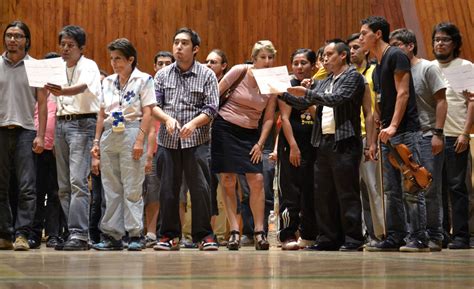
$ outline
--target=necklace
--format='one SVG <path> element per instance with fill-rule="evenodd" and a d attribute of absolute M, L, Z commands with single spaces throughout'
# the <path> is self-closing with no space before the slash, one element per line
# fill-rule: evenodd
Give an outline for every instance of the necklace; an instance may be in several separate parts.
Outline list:
<path fill-rule="evenodd" d="M 117 75 L 117 77 L 115 81 L 115 85 L 118 91 L 119 97 L 119 106 L 122 107 L 123 97 L 126 89 L 129 83 L 129 82 L 131 75 L 132 74 L 130 74 L 127 79 L 127 80 L 123 86 L 124 87 L 120 88 L 120 84 L 119 75 Z"/>
<path fill-rule="evenodd" d="M 77 67 L 77 64 L 76 64 L 73 69 L 72 72 L 70 79 L 69 77 L 68 70 L 66 67 L 66 71 L 68 86 L 70 87 L 72 84 L 75 71 Z"/>
<path fill-rule="evenodd" d="M 382 59 L 387 51 L 390 47 L 390 45 L 387 45 L 384 49 L 381 56 L 380 61 L 380 63 Z"/>

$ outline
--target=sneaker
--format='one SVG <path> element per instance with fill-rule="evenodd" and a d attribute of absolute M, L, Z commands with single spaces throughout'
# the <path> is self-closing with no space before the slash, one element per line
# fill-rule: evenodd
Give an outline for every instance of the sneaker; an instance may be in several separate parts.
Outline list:
<path fill-rule="evenodd" d="M 63 246 L 62 250 L 67 251 L 85 251 L 90 249 L 88 242 L 83 240 L 77 239 L 70 239 L 63 244 Z"/>
<path fill-rule="evenodd" d="M 428 244 L 428 246 L 430 250 L 430 252 L 438 252 L 442 250 L 442 241 L 432 240 L 430 240 Z"/>
<path fill-rule="evenodd" d="M 214 236 L 213 235 L 209 235 L 202 240 L 199 245 L 199 250 L 204 251 L 214 251 L 218 250 L 218 244 L 216 241 Z"/>
<path fill-rule="evenodd" d="M 13 244 L 10 240 L 6 239 L 0 238 L 0 250 L 12 250 L 13 248 Z"/>
<path fill-rule="evenodd" d="M 122 240 L 117 240 L 110 236 L 106 235 L 104 235 L 102 241 L 93 245 L 92 246 L 93 249 L 101 251 L 118 251 L 123 250 L 123 247 Z"/>
<path fill-rule="evenodd" d="M 13 249 L 16 251 L 27 251 L 30 249 L 29 244 L 27 238 L 21 235 L 17 237 L 16 237 L 15 241 L 13 245 Z"/>
<path fill-rule="evenodd" d="M 58 237 L 56 236 L 49 236 L 46 243 L 46 247 L 50 248 L 54 248 L 55 247 L 60 243 L 63 241 Z"/>
<path fill-rule="evenodd" d="M 282 244 L 281 249 L 284 250 L 299 250 L 300 248 L 297 241 L 293 239 L 288 239 L 290 240 L 283 241 Z"/>
<path fill-rule="evenodd" d="M 181 248 L 192 249 L 198 248 L 198 244 L 193 242 L 191 242 L 193 241 L 188 239 L 184 237 L 180 240 L 180 246 Z"/>
<path fill-rule="evenodd" d="M 463 249 L 470 249 L 469 242 L 465 242 L 459 239 L 453 239 L 448 245 L 448 249 L 454 250 Z"/>
<path fill-rule="evenodd" d="M 300 236 L 297 241 L 298 246 L 302 249 L 308 247 L 312 246 L 316 244 L 316 241 L 314 240 L 310 240 L 302 239 Z"/>
<path fill-rule="evenodd" d="M 153 248 L 154 250 L 161 251 L 176 251 L 180 249 L 179 243 L 179 239 L 178 237 L 172 238 L 166 237 L 162 237 Z"/>
<path fill-rule="evenodd" d="M 419 240 L 410 240 L 405 246 L 401 246 L 399 250 L 401 252 L 430 252 L 430 247 Z"/>
<path fill-rule="evenodd" d="M 252 246 L 253 248 L 254 244 L 254 241 L 253 236 L 243 235 L 241 236 L 240 245 L 243 246 Z"/>
<path fill-rule="evenodd" d="M 31 238 L 29 239 L 28 240 L 29 248 L 32 249 L 39 249 L 41 246 L 41 240 L 33 239 L 35 238 Z"/>
<path fill-rule="evenodd" d="M 379 242 L 376 243 L 375 246 L 366 246 L 365 249 L 366 251 L 371 252 L 382 252 L 380 251 L 389 252 L 395 252 L 400 250 L 401 244 L 397 243 L 390 239 L 386 239 L 386 240 Z"/>
<path fill-rule="evenodd" d="M 141 251 L 142 249 L 142 245 L 140 241 L 140 237 L 131 237 L 129 242 L 127 250 L 130 251 Z"/>
<path fill-rule="evenodd" d="M 148 235 L 147 235 L 142 239 L 145 246 L 145 248 L 151 248 L 158 243 L 157 242 L 156 236 L 154 239 Z"/>

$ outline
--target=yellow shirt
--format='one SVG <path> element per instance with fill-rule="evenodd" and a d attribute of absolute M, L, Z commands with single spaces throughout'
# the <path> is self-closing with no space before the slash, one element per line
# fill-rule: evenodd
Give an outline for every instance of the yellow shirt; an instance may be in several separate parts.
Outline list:
<path fill-rule="evenodd" d="M 371 106 L 372 112 L 374 111 L 375 107 L 375 95 L 373 79 L 372 78 L 373 72 L 375 68 L 375 64 L 371 64 L 364 74 L 365 67 L 357 68 L 358 72 L 364 75 L 369 86 L 371 97 Z M 365 121 L 362 107 L 361 109 L 361 128 L 362 136 L 366 136 L 365 125 Z"/>

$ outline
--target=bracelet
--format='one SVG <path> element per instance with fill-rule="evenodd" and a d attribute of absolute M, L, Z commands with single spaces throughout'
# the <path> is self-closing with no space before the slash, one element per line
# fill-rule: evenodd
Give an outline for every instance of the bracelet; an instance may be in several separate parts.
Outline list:
<path fill-rule="evenodd" d="M 93 141 L 93 145 L 99 145 L 100 142 L 99 139 L 94 139 Z"/>
<path fill-rule="evenodd" d="M 263 150 L 263 144 L 262 146 L 259 142 L 255 143 L 259 146 L 260 150 Z"/>
<path fill-rule="evenodd" d="M 140 131 L 145 135 L 146 135 L 145 131 L 140 127 L 139 126 Z"/>
<path fill-rule="evenodd" d="M 471 139 L 470 134 L 466 133 L 462 133 L 463 137 L 464 135 L 469 141 Z"/>

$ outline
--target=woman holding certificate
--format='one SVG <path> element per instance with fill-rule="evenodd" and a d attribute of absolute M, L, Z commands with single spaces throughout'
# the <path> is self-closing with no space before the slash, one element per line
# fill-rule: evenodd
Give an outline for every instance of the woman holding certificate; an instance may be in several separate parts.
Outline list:
<path fill-rule="evenodd" d="M 252 50 L 252 55 L 253 64 L 249 65 L 245 64 L 234 66 L 223 78 L 219 83 L 219 89 L 221 93 L 232 87 L 236 87 L 221 107 L 218 116 L 214 121 L 212 129 L 211 158 L 212 173 L 220 173 L 220 180 L 224 193 L 223 199 L 225 204 L 226 214 L 230 224 L 230 238 L 227 246 L 229 250 L 238 250 L 240 246 L 239 222 L 237 212 L 237 202 L 235 193 L 237 174 L 245 174 L 250 188 L 250 205 L 254 220 L 254 229 L 255 249 L 260 250 L 268 250 L 269 246 L 264 229 L 264 194 L 262 168 L 262 151 L 264 143 L 272 128 L 275 109 L 277 101 L 276 95 L 260 93 L 257 83 L 253 75 L 252 70 L 272 67 L 276 51 L 272 43 L 266 39 L 256 42 Z M 261 130 L 259 130 L 259 121 L 263 116 Z"/>
<path fill-rule="evenodd" d="M 151 110 L 156 103 L 153 78 L 149 75 L 140 71 L 136 68 L 137 62 L 137 54 L 135 48 L 127 39 L 121 38 L 110 43 L 108 47 L 110 54 L 111 65 L 115 73 L 103 80 L 103 92 L 101 98 L 101 107 L 97 121 L 96 133 L 91 153 L 94 158 L 100 158 L 100 166 L 106 204 L 106 208 L 99 228 L 104 234 L 101 242 L 92 247 L 97 250 L 123 250 L 122 237 L 128 232 L 130 239 L 128 250 L 133 251 L 141 250 L 140 238 L 143 228 L 143 217 L 142 185 L 144 180 L 146 156 L 144 153 L 147 134 L 150 126 Z"/>

